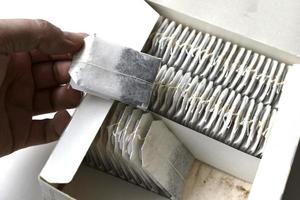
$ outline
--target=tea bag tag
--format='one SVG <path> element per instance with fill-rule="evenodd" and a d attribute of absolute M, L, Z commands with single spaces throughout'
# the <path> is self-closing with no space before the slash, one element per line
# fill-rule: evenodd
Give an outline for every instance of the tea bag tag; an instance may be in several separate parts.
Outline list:
<path fill-rule="evenodd" d="M 82 50 L 74 56 L 69 72 L 71 77 L 71 81 L 70 83 L 73 88 L 102 98 L 117 100 L 143 109 L 147 109 L 150 102 L 154 81 L 161 63 L 160 59 L 153 56 L 136 51 L 130 48 L 112 44 L 101 39 L 95 35 L 92 35 L 85 38 L 85 44 Z"/>

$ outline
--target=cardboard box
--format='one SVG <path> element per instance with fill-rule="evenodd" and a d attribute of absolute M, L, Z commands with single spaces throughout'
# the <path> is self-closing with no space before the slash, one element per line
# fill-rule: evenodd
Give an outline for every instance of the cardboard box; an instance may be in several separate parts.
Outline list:
<path fill-rule="evenodd" d="M 215 35 L 249 48 L 278 60 L 293 64 L 287 75 L 279 105 L 279 110 L 268 140 L 265 146 L 263 158 L 259 159 L 228 146 L 222 143 L 162 117 L 157 115 L 167 124 L 169 128 L 185 145 L 196 158 L 218 169 L 226 172 L 240 179 L 253 183 L 249 198 L 253 200 L 262 199 L 281 199 L 300 137 L 300 131 L 298 127 L 298 121 L 300 117 L 300 109 L 297 103 L 300 102 L 300 96 L 297 92 L 297 88 L 300 83 L 300 71 L 299 60 L 300 50 L 299 46 L 300 40 L 300 31 L 293 27 L 297 17 L 300 4 L 295 1 L 288 2 L 284 5 L 278 0 L 267 0 L 263 2 L 218 0 L 189 0 L 185 1 L 167 0 L 149 0 L 148 3 L 160 14 L 183 24 Z M 87 95 L 75 113 L 71 122 L 61 138 L 40 175 L 40 181 L 45 199 L 100 199 L 165 199 L 165 198 L 95 170 L 80 165 L 85 155 L 113 102 L 100 99 Z M 276 15 L 273 14 L 278 10 L 282 11 Z M 270 25 L 270 21 L 277 21 Z"/>

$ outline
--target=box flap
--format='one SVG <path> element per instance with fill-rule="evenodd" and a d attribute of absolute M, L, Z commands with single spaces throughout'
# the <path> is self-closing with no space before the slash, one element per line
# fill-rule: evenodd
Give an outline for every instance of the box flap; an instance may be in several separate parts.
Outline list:
<path fill-rule="evenodd" d="M 100 8 L 91 8 L 91 10 L 86 10 L 85 12 L 103 12 L 103 8 L 108 9 L 111 13 L 107 14 L 106 20 L 98 19 L 99 23 L 94 22 L 98 20 L 95 20 L 86 21 L 86 23 L 94 23 L 94 28 L 88 30 L 88 33 L 97 33 L 97 35 L 105 40 L 128 47 L 132 48 L 139 51 L 143 48 L 145 42 L 149 36 L 149 34 L 156 23 L 159 16 L 159 14 L 154 10 L 148 4 L 141 0 L 131 0 L 130 2 L 117 0 L 111 0 L 115 3 L 103 3 Z M 96 2 L 95 5 L 90 5 L 90 7 L 100 7 Z M 132 9 L 125 9 L 129 7 Z"/>
<path fill-rule="evenodd" d="M 171 0 L 147 0 L 158 12 L 179 22 L 197 29 L 202 30 L 215 35 L 239 44 L 264 54 L 292 64 L 296 63 L 300 63 L 300 30 L 299 26 L 300 20 L 300 2 L 296 0 L 287 1 L 277 0 L 246 0 L 242 1 L 238 0 L 187 0 L 183 1 Z"/>
<path fill-rule="evenodd" d="M 71 121 L 58 142 L 54 150 L 50 156 L 48 160 L 41 173 L 41 177 L 50 183 L 69 183 L 72 179 L 83 159 L 97 133 L 101 125 L 109 111 L 113 103 L 113 102 L 89 95 L 86 95 L 80 105 L 76 110 L 73 116 Z"/>

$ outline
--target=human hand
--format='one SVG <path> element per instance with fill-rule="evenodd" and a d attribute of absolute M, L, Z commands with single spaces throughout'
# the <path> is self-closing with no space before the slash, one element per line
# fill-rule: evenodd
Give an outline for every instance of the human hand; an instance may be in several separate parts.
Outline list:
<path fill-rule="evenodd" d="M 46 143 L 56 140 L 60 135 L 70 120 L 70 116 L 65 109 L 74 107 L 79 104 L 81 97 L 81 93 L 70 88 L 68 84 L 70 79 L 68 71 L 72 54 L 79 50 L 83 44 L 83 36 L 79 34 L 63 32 L 58 28 L 48 22 L 41 20 L 0 20 L 0 156 L 6 155 L 14 151 L 28 146 Z M 58 111 L 53 119 L 37 120 L 31 120 L 34 115 L 47 113 Z"/>

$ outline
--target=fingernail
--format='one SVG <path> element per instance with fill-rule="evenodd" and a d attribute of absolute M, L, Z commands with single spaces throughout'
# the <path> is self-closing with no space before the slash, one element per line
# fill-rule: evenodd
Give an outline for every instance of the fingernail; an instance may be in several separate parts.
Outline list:
<path fill-rule="evenodd" d="M 54 118 L 54 126 L 56 133 L 60 136 L 69 123 L 71 119 L 71 117 L 69 113 L 65 110 L 63 111 L 61 111 L 57 112 Z"/>
<path fill-rule="evenodd" d="M 69 32 L 64 32 L 63 35 L 64 33 L 64 38 L 67 40 L 72 42 L 75 46 L 79 46 L 80 47 L 82 46 L 84 42 L 83 39 L 84 41 L 84 36 L 81 34 Z"/>

